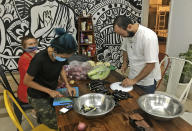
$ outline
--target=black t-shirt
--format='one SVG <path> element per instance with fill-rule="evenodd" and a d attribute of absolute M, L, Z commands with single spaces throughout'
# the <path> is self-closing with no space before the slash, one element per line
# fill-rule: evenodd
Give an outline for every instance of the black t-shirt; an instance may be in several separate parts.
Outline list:
<path fill-rule="evenodd" d="M 33 81 L 34 81 L 43 86 L 50 89 L 55 90 L 57 86 L 58 82 L 58 79 L 62 69 L 63 65 L 67 63 L 65 62 L 61 62 L 55 61 L 53 62 L 50 58 L 48 54 L 48 53 L 47 49 L 44 50 L 35 55 L 31 61 L 31 62 L 27 71 L 27 72 L 29 75 L 34 77 Z M 40 98 L 49 97 L 49 95 L 48 94 L 32 88 L 28 88 L 28 95 L 33 98 Z"/>

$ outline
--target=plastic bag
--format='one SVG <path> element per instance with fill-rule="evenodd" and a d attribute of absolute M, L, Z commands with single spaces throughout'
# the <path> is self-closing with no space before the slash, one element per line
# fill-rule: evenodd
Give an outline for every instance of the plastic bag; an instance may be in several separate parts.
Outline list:
<path fill-rule="evenodd" d="M 87 79 L 87 72 L 91 70 L 92 66 L 87 62 L 82 62 L 74 60 L 75 61 L 71 61 L 68 66 L 65 66 L 64 68 L 66 72 L 68 77 L 72 80 L 80 80 Z"/>

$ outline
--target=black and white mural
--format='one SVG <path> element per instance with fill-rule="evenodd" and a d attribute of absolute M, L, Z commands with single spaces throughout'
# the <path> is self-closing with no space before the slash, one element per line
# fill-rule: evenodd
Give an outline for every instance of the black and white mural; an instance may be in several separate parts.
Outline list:
<path fill-rule="evenodd" d="M 50 40 L 55 37 L 54 28 L 64 28 L 67 32 L 71 32 L 75 37 L 77 33 L 77 22 L 78 16 L 82 14 L 82 10 L 85 10 L 87 13 L 92 15 L 93 19 L 95 38 L 97 47 L 98 60 L 102 60 L 112 62 L 110 63 L 120 68 L 120 51 L 121 37 L 113 32 L 113 22 L 116 17 L 120 15 L 126 15 L 133 19 L 132 20 L 140 23 L 141 19 L 142 0 L 0 0 L 0 64 L 4 64 L 11 70 L 17 70 L 17 64 L 19 57 L 22 53 L 21 44 L 21 38 L 26 35 L 32 35 L 38 39 L 40 49 L 43 49 L 49 45 Z"/>

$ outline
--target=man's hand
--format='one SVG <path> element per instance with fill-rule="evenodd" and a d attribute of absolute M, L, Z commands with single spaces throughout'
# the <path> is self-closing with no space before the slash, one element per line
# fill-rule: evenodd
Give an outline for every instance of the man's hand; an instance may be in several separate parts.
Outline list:
<path fill-rule="evenodd" d="M 48 94 L 53 98 L 59 97 L 63 97 L 63 95 L 59 92 L 54 90 L 50 90 Z"/>
<path fill-rule="evenodd" d="M 47 11 L 46 10 L 43 14 L 45 15 L 43 15 L 44 19 L 44 25 L 48 26 L 46 27 L 51 27 L 52 25 L 53 19 L 51 15 L 51 12 Z"/>
<path fill-rule="evenodd" d="M 127 78 L 123 80 L 121 84 L 123 87 L 132 86 L 136 84 L 138 82 L 134 79 L 131 79 Z"/>

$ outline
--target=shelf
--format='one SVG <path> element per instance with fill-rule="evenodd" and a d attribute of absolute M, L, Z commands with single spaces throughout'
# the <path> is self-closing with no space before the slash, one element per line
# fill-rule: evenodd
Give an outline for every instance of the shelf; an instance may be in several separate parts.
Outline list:
<path fill-rule="evenodd" d="M 94 30 L 90 30 L 82 31 L 82 30 L 79 32 L 86 33 L 92 33 L 93 31 Z"/>
<path fill-rule="evenodd" d="M 86 54 L 87 57 L 94 58 L 96 56 L 87 56 Z"/>
<path fill-rule="evenodd" d="M 78 45 L 88 45 L 86 46 L 91 45 L 95 45 L 95 43 L 90 43 L 92 44 L 87 43 L 83 43 Z"/>
<path fill-rule="evenodd" d="M 90 16 L 85 17 L 83 16 L 79 16 L 79 19 L 92 19 L 92 17 Z"/>
<path fill-rule="evenodd" d="M 78 52 L 81 54 L 83 54 L 90 58 L 90 59 L 95 60 L 97 59 L 96 54 L 93 56 L 88 56 L 87 54 L 89 54 L 88 51 L 91 51 L 91 54 L 93 50 L 96 53 L 96 45 L 94 37 L 94 31 L 93 27 L 92 16 L 85 17 L 81 16 L 78 19 Z M 83 24 L 83 28 L 82 27 L 82 22 L 86 22 L 85 28 Z M 88 43 L 88 42 L 92 42 L 93 43 Z M 81 29 L 85 29 L 83 30 Z"/>
<path fill-rule="evenodd" d="M 83 55 L 87 57 L 92 58 L 97 57 L 94 55 L 95 56 L 90 56 L 83 54 Z"/>

